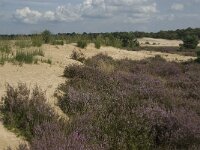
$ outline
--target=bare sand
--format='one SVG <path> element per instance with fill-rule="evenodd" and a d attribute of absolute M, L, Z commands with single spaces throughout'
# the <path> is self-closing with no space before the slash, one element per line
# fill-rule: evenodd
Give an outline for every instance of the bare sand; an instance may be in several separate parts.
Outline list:
<path fill-rule="evenodd" d="M 59 114 L 64 116 L 59 108 L 55 106 L 56 102 L 54 95 L 54 93 L 59 84 L 64 83 L 66 79 L 62 77 L 65 66 L 76 63 L 77 64 L 82 64 L 74 60 L 70 59 L 70 54 L 71 56 L 73 50 L 80 51 L 87 57 L 85 58 L 91 57 L 100 53 L 106 54 L 113 57 L 115 59 L 122 59 L 126 58 L 134 60 L 139 60 L 150 57 L 154 57 L 155 55 L 159 55 L 168 60 L 169 61 L 176 61 L 180 62 L 183 61 L 187 61 L 191 59 L 195 59 L 195 57 L 182 56 L 175 54 L 171 54 L 158 52 L 142 51 L 131 51 L 123 50 L 111 47 L 102 47 L 99 49 L 95 49 L 93 44 L 89 44 L 86 49 L 80 49 L 76 47 L 76 44 L 66 44 L 63 46 L 43 45 L 42 48 L 45 53 L 45 57 L 53 60 L 51 65 L 43 63 L 29 65 L 25 64 L 21 66 L 19 66 L 8 63 L 3 66 L 0 66 L 0 99 L 5 93 L 5 85 L 8 83 L 15 86 L 20 82 L 26 83 L 31 89 L 36 84 L 46 91 L 46 94 L 49 102 L 56 110 Z M 14 147 L 18 145 L 23 140 L 11 132 L 4 128 L 0 120 L 0 149 L 6 148 L 8 146 Z"/>

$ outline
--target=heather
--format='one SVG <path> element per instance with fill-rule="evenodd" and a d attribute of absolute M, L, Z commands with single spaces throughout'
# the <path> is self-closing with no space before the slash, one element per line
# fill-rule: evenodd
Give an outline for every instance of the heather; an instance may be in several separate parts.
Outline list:
<path fill-rule="evenodd" d="M 199 101 L 200 97 L 200 65 L 196 62 L 188 62 L 182 63 L 172 62 L 168 62 L 159 56 L 139 61 L 135 61 L 126 59 L 120 60 L 116 60 L 106 55 L 100 54 L 83 61 L 83 65 L 71 65 L 66 67 L 63 74 L 67 81 L 58 87 L 62 94 L 57 94 L 58 101 L 58 105 L 61 109 L 69 118 L 68 122 L 57 119 L 59 118 L 50 106 L 46 103 L 46 99 L 43 92 L 37 86 L 32 95 L 26 86 L 20 85 L 16 88 L 8 86 L 7 93 L 3 99 L 4 103 L 2 108 L 4 123 L 7 127 L 16 129 L 25 137 L 29 139 L 30 148 L 20 144 L 21 149 L 41 150 L 46 149 L 52 150 L 57 149 L 61 150 L 70 149 L 75 150 L 84 149 L 91 150 L 146 149 L 199 149 L 200 145 L 200 105 Z M 74 51 L 72 58 L 77 59 L 77 55 Z"/>
<path fill-rule="evenodd" d="M 200 90 L 199 83 L 200 65 L 194 62 L 183 63 L 181 64 L 174 62 L 168 62 L 158 56 L 141 61 L 123 60 L 114 60 L 110 57 L 101 54 L 86 60 L 84 66 L 67 66 L 64 72 L 64 76 L 71 79 L 67 82 L 59 87 L 65 93 L 63 97 L 59 97 L 59 105 L 64 112 L 70 116 L 71 124 L 73 128 L 71 132 L 77 131 L 87 139 L 87 144 L 97 144 L 103 149 L 190 149 L 199 148 L 200 116 L 199 108 Z"/>

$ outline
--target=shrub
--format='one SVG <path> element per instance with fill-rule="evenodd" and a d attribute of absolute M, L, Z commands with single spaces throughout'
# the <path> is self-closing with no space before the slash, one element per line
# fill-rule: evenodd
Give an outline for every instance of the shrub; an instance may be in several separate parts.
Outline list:
<path fill-rule="evenodd" d="M 51 43 L 50 42 L 52 37 L 50 36 L 52 36 L 50 31 L 48 30 L 44 30 L 46 31 L 43 31 L 41 35 L 42 35 L 42 38 L 45 44 Z"/>
<path fill-rule="evenodd" d="M 84 62 L 85 58 L 84 54 L 80 51 L 73 50 L 72 54 L 71 55 L 71 59 L 73 59 L 77 61 Z"/>
<path fill-rule="evenodd" d="M 87 46 L 87 42 L 82 40 L 81 40 L 77 42 L 77 47 L 84 48 L 88 47 Z"/>
<path fill-rule="evenodd" d="M 96 39 L 95 44 L 95 48 L 100 49 L 101 45 L 100 41 L 97 41 Z"/>
<path fill-rule="evenodd" d="M 38 87 L 37 86 L 33 89 L 32 94 L 25 84 L 21 84 L 18 84 L 18 87 L 14 88 L 9 85 L 8 84 L 6 94 L 3 98 L 3 105 L 1 109 L 1 111 L 3 115 L 3 121 L 6 126 L 11 129 L 17 129 L 18 132 L 22 135 L 29 140 L 33 138 L 33 134 L 34 136 L 33 130 L 35 126 L 40 124 L 45 121 L 51 121 L 57 118 L 53 110 L 47 103 L 47 101 L 45 97 L 45 93 Z"/>
<path fill-rule="evenodd" d="M 188 35 L 184 37 L 183 40 L 183 46 L 184 48 L 195 49 L 197 46 L 199 42 L 199 40 L 197 36 L 193 35 Z"/>
<path fill-rule="evenodd" d="M 85 60 L 84 66 L 72 66 L 66 67 L 64 75 L 71 79 L 59 88 L 65 94 L 59 98 L 59 106 L 64 112 L 70 116 L 71 120 L 70 126 L 72 127 L 71 132 L 76 133 L 86 140 L 87 145 L 100 145 L 105 149 L 182 149 L 184 148 L 189 149 L 193 147 L 199 147 L 200 138 L 198 134 L 200 130 L 199 127 L 200 122 L 199 111 L 200 106 L 197 101 L 200 97 L 199 70 L 200 66 L 194 63 L 190 64 L 180 64 L 172 62 L 168 62 L 159 56 L 141 61 L 121 60 L 117 61 L 107 56 L 101 54 Z M 102 67 L 102 62 L 107 66 L 111 65 L 114 66 L 114 71 L 105 71 Z M 85 146 L 84 142 L 81 146 Z"/>
<path fill-rule="evenodd" d="M 43 43 L 42 37 L 39 35 L 35 36 L 34 36 L 31 38 L 32 42 L 32 46 L 37 47 L 41 47 Z"/>

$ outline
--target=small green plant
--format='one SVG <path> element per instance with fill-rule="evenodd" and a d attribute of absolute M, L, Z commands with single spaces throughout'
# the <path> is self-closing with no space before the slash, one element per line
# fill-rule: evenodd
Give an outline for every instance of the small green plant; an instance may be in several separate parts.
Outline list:
<path fill-rule="evenodd" d="M 44 52 L 40 49 L 39 50 L 29 51 L 24 51 L 20 50 L 16 52 L 15 60 L 17 61 L 17 62 L 30 64 L 34 62 L 35 58 L 34 60 L 34 56 L 44 56 Z"/>
<path fill-rule="evenodd" d="M 16 46 L 20 48 L 24 48 L 31 47 L 32 46 L 32 42 L 29 40 L 17 40 L 15 43 Z"/>
<path fill-rule="evenodd" d="M 86 48 L 87 46 L 87 42 L 82 40 L 81 40 L 77 42 L 77 46 L 81 48 Z"/>
<path fill-rule="evenodd" d="M 34 36 L 31 38 L 32 42 L 32 46 L 37 47 L 41 47 L 43 43 L 42 38 L 41 36 L 37 35 L 35 36 Z"/>
<path fill-rule="evenodd" d="M 6 43 L 0 42 L 0 52 L 3 53 L 7 53 L 7 54 L 11 52 L 11 45 L 10 47 L 9 43 L 5 42 Z"/>
<path fill-rule="evenodd" d="M 5 62 L 9 60 L 8 54 L 4 53 L 0 53 L 0 65 L 4 65 L 5 63 Z"/>
<path fill-rule="evenodd" d="M 96 40 L 95 43 L 95 48 L 100 49 L 101 45 L 100 41 Z"/>

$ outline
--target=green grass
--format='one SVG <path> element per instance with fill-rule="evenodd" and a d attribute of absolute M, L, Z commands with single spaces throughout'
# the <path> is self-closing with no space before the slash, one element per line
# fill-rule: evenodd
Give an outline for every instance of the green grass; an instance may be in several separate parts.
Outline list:
<path fill-rule="evenodd" d="M 4 65 L 5 63 L 5 62 L 9 60 L 8 54 L 4 53 L 0 53 L 0 65 Z"/>
<path fill-rule="evenodd" d="M 32 46 L 35 47 L 41 47 L 43 43 L 42 38 L 41 36 L 34 36 L 31 38 L 32 44 Z"/>
<path fill-rule="evenodd" d="M 95 48 L 100 49 L 101 45 L 101 42 L 97 40 L 95 42 Z"/>
<path fill-rule="evenodd" d="M 87 46 L 87 42 L 82 40 L 81 40 L 77 42 L 77 47 L 84 48 L 88 47 Z"/>
<path fill-rule="evenodd" d="M 32 44 L 31 40 L 17 40 L 15 43 L 16 46 L 20 48 L 27 48 L 32 46 Z"/>
<path fill-rule="evenodd" d="M 20 50 L 16 52 L 15 60 L 18 62 L 23 63 L 31 64 L 31 63 L 35 62 L 35 61 L 34 57 L 37 56 L 44 56 L 44 52 L 40 49 L 39 50 L 29 51 L 24 51 Z"/>

